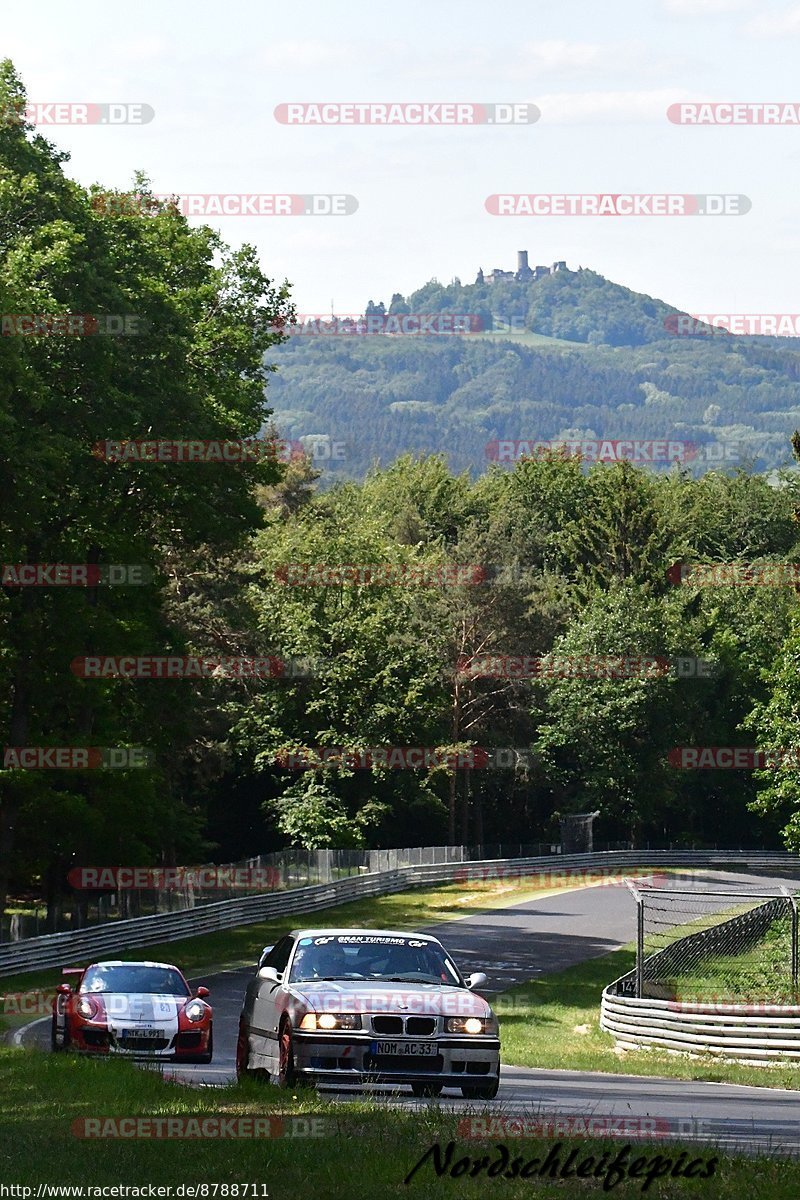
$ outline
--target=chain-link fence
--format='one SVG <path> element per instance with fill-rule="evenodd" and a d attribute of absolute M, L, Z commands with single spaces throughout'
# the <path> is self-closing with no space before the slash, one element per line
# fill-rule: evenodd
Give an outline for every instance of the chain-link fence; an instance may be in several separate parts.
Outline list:
<path fill-rule="evenodd" d="M 637 952 L 635 982 L 635 996 L 704 1004 L 798 1004 L 798 908 L 796 896 L 785 888 L 768 892 L 747 889 L 698 890 L 639 888 L 629 883 L 637 902 Z"/>
<path fill-rule="evenodd" d="M 0 919 L 0 944 L 121 920 L 185 910 L 206 903 L 336 881 L 343 878 L 399 868 L 491 858 L 497 859 L 561 854 L 562 846 L 556 843 L 519 843 L 473 846 L 435 846 L 383 849 L 286 849 L 227 864 L 207 864 L 191 867 L 74 868 L 68 872 L 71 888 L 47 906 L 35 898 L 14 902 Z M 630 848 L 630 843 L 618 842 L 598 845 L 597 850 L 622 850 Z"/>
<path fill-rule="evenodd" d="M 408 867 L 465 861 L 477 858 L 519 857 L 560 853 L 561 845 L 517 843 L 482 847 L 432 846 L 383 849 L 332 849 L 312 850 L 292 848 L 257 856 L 233 863 L 180 867 L 74 868 L 67 874 L 71 887 L 47 907 L 34 899 L 10 904 L 8 912 L 0 918 L 0 944 L 121 920 L 185 910 L 208 903 L 326 883 L 353 876 Z"/>

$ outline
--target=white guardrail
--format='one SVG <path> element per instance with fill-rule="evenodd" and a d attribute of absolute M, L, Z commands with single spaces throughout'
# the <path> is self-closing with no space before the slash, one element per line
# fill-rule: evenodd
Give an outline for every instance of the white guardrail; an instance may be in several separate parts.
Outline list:
<path fill-rule="evenodd" d="M 654 1047 L 677 1053 L 712 1056 L 757 1065 L 800 1059 L 800 1005 L 794 1005 L 685 1001 L 636 994 L 638 973 L 634 969 L 608 985 L 602 992 L 600 1027 L 614 1037 L 617 1047 L 630 1050 Z M 716 936 L 722 929 L 741 930 L 756 915 L 762 914 L 766 928 L 774 917 L 776 900 L 770 900 L 754 909 L 703 931 L 675 940 L 664 950 L 646 960 L 647 964 L 670 958 L 683 947 L 708 938 L 709 952 L 713 957 Z"/>
<path fill-rule="evenodd" d="M 515 875 L 541 872 L 558 876 L 573 872 L 623 873 L 635 868 L 668 867 L 691 867 L 775 872 L 800 871 L 800 857 L 786 853 L 759 851 L 632 851 L 442 863 L 409 867 L 345 878 L 329 883 L 217 902 L 177 912 L 109 922 L 103 925 L 53 934 L 0 945 L 0 977 L 51 967 L 80 965 L 104 955 L 165 943 L 258 922 L 286 914 L 301 913 L 308 916 L 349 901 L 393 893 L 424 885 L 471 879 L 502 871 Z"/>
<path fill-rule="evenodd" d="M 615 995 L 607 987 L 602 995 L 600 1027 L 614 1036 L 617 1046 L 628 1050 L 657 1047 L 685 1054 L 710 1054 L 730 1060 L 756 1064 L 765 1064 L 788 1059 L 800 1060 L 800 1006 L 725 1004 L 708 1005 Z"/>

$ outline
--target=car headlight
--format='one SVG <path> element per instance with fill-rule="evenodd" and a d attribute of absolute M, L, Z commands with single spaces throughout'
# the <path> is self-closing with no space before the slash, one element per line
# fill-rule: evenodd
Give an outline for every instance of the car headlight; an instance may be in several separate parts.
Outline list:
<path fill-rule="evenodd" d="M 346 1014 L 324 1013 L 319 1015 L 315 1014 L 307 1014 L 301 1021 L 299 1028 L 305 1031 L 327 1031 L 341 1029 L 362 1029 L 360 1014 Z"/>
<path fill-rule="evenodd" d="M 96 1001 L 88 997 L 80 997 L 76 1003 L 76 1010 L 79 1015 L 87 1019 L 92 1019 L 96 1017 L 99 1011 L 99 1006 Z"/>
<path fill-rule="evenodd" d="M 497 1023 L 494 1017 L 483 1018 L 469 1017 L 451 1017 L 446 1019 L 445 1026 L 447 1032 L 454 1033 L 464 1033 L 474 1035 L 497 1032 Z"/>
<path fill-rule="evenodd" d="M 190 1021 L 195 1022 L 201 1021 L 205 1016 L 209 1007 L 199 1000 L 196 999 L 189 1002 L 184 1009 L 185 1014 Z"/>

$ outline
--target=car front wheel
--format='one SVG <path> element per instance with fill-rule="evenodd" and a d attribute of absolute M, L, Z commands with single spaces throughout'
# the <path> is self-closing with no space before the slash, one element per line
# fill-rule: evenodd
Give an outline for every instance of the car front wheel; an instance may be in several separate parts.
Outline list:
<path fill-rule="evenodd" d="M 243 1018 L 240 1018 L 236 1050 L 236 1072 L 238 1080 L 246 1077 L 250 1074 L 249 1063 L 249 1050 L 247 1029 Z"/>
<path fill-rule="evenodd" d="M 277 1081 L 279 1087 L 286 1088 L 294 1086 L 296 1078 L 291 1027 L 288 1021 L 282 1026 L 279 1038 L 279 1065 Z"/>
<path fill-rule="evenodd" d="M 499 1080 L 495 1080 L 491 1084 L 481 1085 L 462 1085 L 460 1089 L 464 1099 L 473 1100 L 487 1100 L 494 1099 L 498 1093 L 499 1085 Z"/>
<path fill-rule="evenodd" d="M 444 1085 L 437 1083 L 413 1082 L 411 1088 L 413 1095 L 417 1097 L 436 1097 L 440 1095 Z"/>

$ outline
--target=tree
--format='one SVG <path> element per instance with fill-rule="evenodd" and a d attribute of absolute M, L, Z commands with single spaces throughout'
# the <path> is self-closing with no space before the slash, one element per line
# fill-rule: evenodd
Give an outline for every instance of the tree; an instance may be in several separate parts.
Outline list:
<path fill-rule="evenodd" d="M 256 436 L 263 420 L 264 352 L 280 340 L 274 326 L 291 315 L 287 286 L 275 288 L 260 269 L 252 246 L 231 252 L 210 228 L 191 229 L 175 205 L 156 202 L 141 176 L 130 195 L 88 191 L 63 175 L 63 156 L 22 120 L 0 126 L 0 297 L 6 314 L 88 314 L 78 335 L 11 336 L 0 339 L 5 374 L 0 389 L 0 481 L 4 498 L 0 522 L 0 547 L 5 563 L 143 564 L 151 569 L 153 585 L 136 588 L 6 588 L 0 597 L 1 661 L 6 684 L 0 703 L 4 745 L 146 745 L 154 752 L 156 768 L 111 779 L 106 775 L 0 769 L 0 909 L 15 865 L 17 822 L 35 827 L 38 815 L 72 806 L 66 841 L 52 851 L 58 859 L 115 847 L 101 831 L 135 829 L 140 839 L 122 853 L 173 855 L 191 821 L 171 817 L 181 809 L 176 783 L 176 755 L 191 736 L 185 707 L 168 703 L 164 686 L 78 679 L 68 668 L 74 658 L 91 653 L 118 654 L 171 648 L 180 637 L 165 619 L 163 600 L 171 557 L 214 540 L 216 554 L 239 543 L 261 520 L 253 486 L 275 484 L 281 473 L 275 461 L 190 463 L 112 462 L 95 452 L 107 439 L 238 439 Z M 7 60 L 0 67 L 0 108 L 24 109 L 26 92 Z M 106 334 L 108 315 L 128 320 L 128 337 Z"/>

